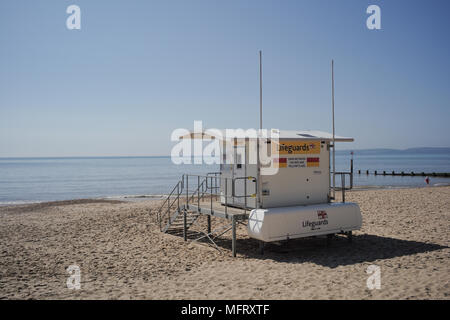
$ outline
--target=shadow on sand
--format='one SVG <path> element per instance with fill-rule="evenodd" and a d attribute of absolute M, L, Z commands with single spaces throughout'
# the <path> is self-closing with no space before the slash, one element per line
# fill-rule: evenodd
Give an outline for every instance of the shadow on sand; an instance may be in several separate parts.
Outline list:
<path fill-rule="evenodd" d="M 350 244 L 345 236 L 336 235 L 333 239 L 330 246 L 327 246 L 325 238 L 321 237 L 296 239 L 282 242 L 266 243 L 264 251 L 264 255 L 258 252 L 258 241 L 251 239 L 237 239 L 237 254 L 246 257 L 256 259 L 270 259 L 281 262 L 294 263 L 299 263 L 310 262 L 331 268 L 348 265 L 371 262 L 381 259 L 389 259 L 397 257 L 411 255 L 444 249 L 449 247 L 436 244 L 416 241 L 404 240 L 368 234 L 353 235 L 353 240 Z M 214 240 L 222 252 L 231 251 L 231 239 L 223 238 Z M 193 239 L 197 238 L 203 234 L 191 231 L 190 230 L 188 239 Z M 198 241 L 200 242 L 212 245 L 206 237 Z"/>

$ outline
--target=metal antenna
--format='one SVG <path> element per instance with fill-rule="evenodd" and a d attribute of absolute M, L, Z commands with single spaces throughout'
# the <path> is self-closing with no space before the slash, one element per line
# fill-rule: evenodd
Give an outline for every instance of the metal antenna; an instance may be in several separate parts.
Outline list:
<path fill-rule="evenodd" d="M 333 199 L 335 199 L 335 126 L 334 97 L 334 60 L 331 61 L 332 81 L 332 133 L 333 153 Z"/>
<path fill-rule="evenodd" d="M 260 130 L 262 130 L 262 52 L 260 49 L 259 53 L 260 67 Z"/>
<path fill-rule="evenodd" d="M 259 125 L 260 129 L 258 134 L 257 137 L 257 189 L 258 189 L 256 193 L 258 198 L 257 199 L 257 208 L 261 208 L 261 180 L 260 157 L 259 153 L 260 151 L 259 142 L 260 138 L 259 138 L 262 133 L 262 52 L 260 49 L 259 53 L 259 57 L 260 79 L 260 121 Z"/>

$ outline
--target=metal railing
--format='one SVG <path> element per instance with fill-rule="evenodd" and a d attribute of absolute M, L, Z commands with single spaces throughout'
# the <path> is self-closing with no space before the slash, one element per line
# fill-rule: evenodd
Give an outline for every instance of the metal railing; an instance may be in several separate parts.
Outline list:
<path fill-rule="evenodd" d="M 219 183 L 218 184 L 218 176 L 219 176 L 223 173 L 219 172 L 209 172 L 211 173 L 207 173 L 206 185 L 207 189 L 214 190 L 217 192 L 217 190 L 220 190 L 220 183 Z M 208 181 L 210 181 L 209 185 L 208 186 Z M 219 179 L 219 182 L 221 181 Z M 217 197 L 217 193 L 216 195 Z M 220 179 L 220 176 L 219 178 Z"/>
<path fill-rule="evenodd" d="M 248 208 L 248 198 L 255 198 L 257 193 L 257 181 L 255 177 L 248 176 L 244 177 L 223 177 L 220 172 L 212 172 L 205 175 L 184 174 L 181 179 L 174 187 L 162 204 L 158 211 L 157 219 L 161 230 L 163 230 L 163 227 L 173 222 L 181 211 L 183 204 L 186 208 L 190 205 L 197 205 L 197 211 L 200 211 L 201 205 L 209 195 L 209 209 L 212 214 L 213 210 L 213 203 L 219 199 L 224 201 L 224 209 L 225 215 L 228 215 L 228 207 L 235 204 L 230 202 L 230 199 L 244 198 L 244 203 L 242 209 L 244 214 L 247 214 Z M 240 195 L 236 195 L 236 181 L 244 179 L 244 194 Z M 255 183 L 255 193 L 248 194 L 248 189 L 247 185 L 248 181 Z M 210 217 L 208 214 L 208 231 L 210 228 Z M 221 192 L 222 183 L 225 186 Z M 180 206 L 181 201 L 185 202 Z M 231 191 L 229 187 L 231 181 Z"/>
<path fill-rule="evenodd" d="M 162 204 L 158 211 L 157 217 L 159 224 L 160 230 L 162 230 L 162 222 L 164 221 L 163 217 L 170 221 L 170 215 L 171 209 L 175 203 L 176 201 L 177 205 L 177 210 L 179 210 L 180 206 L 179 204 L 180 198 L 183 188 L 183 180 L 180 180 L 174 187 Z M 172 201 L 171 203 L 171 197 L 175 197 Z"/>
<path fill-rule="evenodd" d="M 164 225 L 172 223 L 181 211 L 180 201 L 185 202 L 181 205 L 187 205 L 191 204 L 197 206 L 197 211 L 200 211 L 200 203 L 205 201 L 205 198 L 209 196 L 209 209 L 211 214 L 213 211 L 213 203 L 219 199 L 224 205 L 223 210 L 227 216 L 229 206 L 240 207 L 245 215 L 249 209 L 248 202 L 248 198 L 256 198 L 258 184 L 256 178 L 251 176 L 233 177 L 223 177 L 220 172 L 212 172 L 205 175 L 183 174 L 181 180 L 176 184 L 162 204 L 158 211 L 157 217 L 161 231 Z M 342 192 L 342 202 L 345 202 L 345 191 L 352 189 L 352 172 L 336 172 L 335 174 L 340 176 L 341 187 L 336 186 L 335 190 Z M 244 186 L 244 190 L 243 194 L 237 194 L 236 189 L 236 182 L 243 179 Z M 249 194 L 247 185 L 248 181 L 255 183 L 254 193 Z M 237 204 L 229 199 L 244 199 L 243 203 Z M 346 175 L 350 176 L 350 186 L 346 187 Z M 208 230 L 210 225 L 210 216 L 208 216 Z"/>
<path fill-rule="evenodd" d="M 349 178 L 349 187 L 346 187 L 347 190 L 353 189 L 353 173 L 351 172 L 340 171 L 342 172 L 337 172 L 334 174 L 339 175 L 340 175 L 342 180 L 343 175 L 344 176 L 344 180 L 346 180 L 345 177 L 347 174 Z M 342 186 L 342 181 L 341 184 Z"/>
<path fill-rule="evenodd" d="M 186 198 L 186 203 L 191 203 L 197 195 L 197 202 L 204 198 L 206 195 L 210 195 L 212 199 L 219 196 L 225 198 L 225 204 L 228 204 L 228 199 L 233 198 L 252 198 L 256 197 L 256 190 L 257 186 L 255 177 L 250 176 L 236 177 L 224 177 L 219 174 L 221 173 L 210 173 L 205 175 L 184 174 L 182 180 L 184 182 Z M 244 195 L 237 195 L 235 191 L 236 189 L 236 180 L 244 180 Z M 193 178 L 197 179 L 196 189 L 192 191 L 190 198 L 189 196 L 189 181 L 192 181 Z M 255 193 L 247 194 L 247 183 L 249 180 L 255 184 Z M 224 185 L 223 192 L 220 192 L 222 183 Z M 228 187 L 230 180 L 231 182 L 231 191 Z"/>
<path fill-rule="evenodd" d="M 352 173 L 350 172 L 337 172 L 334 174 L 339 175 L 340 175 L 341 183 L 341 187 L 335 187 L 336 190 L 340 190 L 342 193 L 342 202 L 345 202 L 345 190 L 350 190 L 353 188 Z M 346 182 L 345 176 L 348 175 L 350 176 L 350 185 L 347 189 L 346 185 L 345 180 Z"/>

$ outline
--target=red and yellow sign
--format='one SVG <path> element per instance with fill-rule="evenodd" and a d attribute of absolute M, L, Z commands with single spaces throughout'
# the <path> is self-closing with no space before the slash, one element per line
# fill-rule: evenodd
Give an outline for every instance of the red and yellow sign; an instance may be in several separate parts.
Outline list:
<path fill-rule="evenodd" d="M 297 157 L 293 157 L 285 158 L 287 157 L 283 157 L 279 158 L 274 158 L 273 160 L 273 164 L 275 168 L 294 168 L 315 167 L 319 167 L 320 165 L 320 158 L 316 157 L 312 158 L 308 157 L 308 158 L 303 157 L 301 158 Z"/>
<path fill-rule="evenodd" d="M 307 167 L 319 167 L 320 162 L 320 158 L 307 158 Z"/>
<path fill-rule="evenodd" d="M 287 167 L 287 158 L 274 158 L 273 161 L 274 159 L 273 163 L 274 161 L 274 167 L 277 168 L 283 168 Z"/>
<path fill-rule="evenodd" d="M 279 155 L 301 154 L 320 154 L 321 149 L 321 145 L 320 141 L 297 141 L 281 140 L 277 143 L 272 143 L 272 154 L 275 154 L 277 151 Z"/>

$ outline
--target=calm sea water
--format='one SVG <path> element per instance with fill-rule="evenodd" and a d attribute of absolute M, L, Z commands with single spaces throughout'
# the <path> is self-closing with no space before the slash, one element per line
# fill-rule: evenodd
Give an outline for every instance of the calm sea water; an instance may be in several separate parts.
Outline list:
<path fill-rule="evenodd" d="M 218 171 L 218 165 L 174 165 L 169 157 L 101 157 L 97 158 L 6 158 L 0 159 L 0 205 L 34 202 L 83 198 L 106 198 L 119 199 L 146 196 L 157 197 L 168 193 L 183 173 L 204 174 L 211 172 Z M 450 172 L 450 154 L 406 155 L 400 155 L 379 154 L 377 155 L 354 155 L 354 169 L 383 171 Z M 361 174 L 354 174 L 354 186 L 400 187 L 405 186 L 425 186 L 424 177 L 387 177 Z M 338 154 L 336 157 L 337 171 L 349 171 L 350 154 Z M 431 185 L 450 185 L 450 178 L 431 178 Z"/>
<path fill-rule="evenodd" d="M 393 155 L 386 153 L 382 153 L 374 155 L 354 155 L 354 186 L 363 187 L 371 187 L 371 186 L 392 188 L 399 187 L 415 187 L 426 186 L 424 177 L 420 176 L 394 176 L 366 175 L 364 171 L 369 170 L 372 174 L 375 169 L 380 173 L 384 171 L 389 172 L 393 171 L 398 172 L 404 171 L 405 173 L 416 172 L 414 173 L 450 172 L 450 153 L 428 154 L 397 154 Z M 349 165 L 351 156 L 347 154 L 336 155 L 336 171 L 349 171 Z M 436 186 L 443 185 L 450 185 L 450 178 L 430 177 L 430 185 Z M 336 178 L 336 185 L 340 185 L 340 179 Z M 361 170 L 361 174 L 358 174 L 358 170 Z M 348 184 L 348 175 L 346 178 Z"/>

